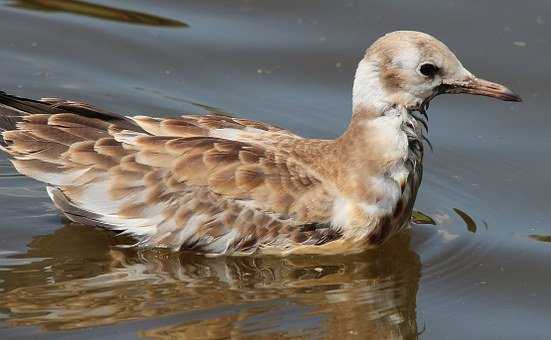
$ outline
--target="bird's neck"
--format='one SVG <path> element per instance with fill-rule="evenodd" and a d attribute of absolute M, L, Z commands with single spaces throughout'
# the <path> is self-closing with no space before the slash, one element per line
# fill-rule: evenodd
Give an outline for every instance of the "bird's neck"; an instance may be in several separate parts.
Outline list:
<path fill-rule="evenodd" d="M 403 95 L 397 95 L 385 87 L 378 73 L 377 66 L 366 58 L 360 62 L 356 75 L 353 88 L 353 114 L 348 128 L 340 137 L 333 141 L 322 141 L 314 148 L 311 140 L 305 141 L 308 145 L 308 151 L 304 154 L 310 154 L 317 171 L 333 178 L 341 192 L 355 195 L 362 190 L 362 185 L 368 183 L 365 179 L 393 177 L 393 180 L 404 180 L 398 177 L 408 174 L 404 167 L 412 168 L 406 162 L 411 159 L 415 159 L 416 167 L 422 157 L 422 126 L 410 113 L 409 103 Z M 314 149 L 320 151 L 314 153 Z"/>
<path fill-rule="evenodd" d="M 347 169 L 369 176 L 377 176 L 389 171 L 395 166 L 407 158 L 408 150 L 408 137 L 404 130 L 404 125 L 409 119 L 407 111 L 403 108 L 397 106 L 388 108 L 380 112 L 373 106 L 357 108 L 353 115 L 350 123 L 343 135 L 336 140 L 336 144 L 340 152 L 341 161 Z"/>
<path fill-rule="evenodd" d="M 364 178 L 382 178 L 390 176 L 397 180 L 401 173 L 410 171 L 404 168 L 411 168 L 409 160 L 414 160 L 415 166 L 419 166 L 422 156 L 423 126 L 412 114 L 408 99 L 401 95 L 393 95 L 382 83 L 373 65 L 365 58 L 359 65 L 354 84 L 353 93 L 353 113 L 349 126 L 342 136 L 337 139 L 335 144 L 339 152 L 341 175 L 342 182 L 355 186 L 349 190 L 355 191 L 359 182 Z M 359 178 L 355 181 L 349 179 Z"/>
<path fill-rule="evenodd" d="M 378 66 L 375 62 L 368 59 L 363 59 L 359 64 L 356 71 L 353 87 L 353 115 L 360 114 L 364 115 L 368 113 L 376 114 L 385 110 L 390 105 L 389 100 L 389 94 L 379 74 L 379 70 Z"/>

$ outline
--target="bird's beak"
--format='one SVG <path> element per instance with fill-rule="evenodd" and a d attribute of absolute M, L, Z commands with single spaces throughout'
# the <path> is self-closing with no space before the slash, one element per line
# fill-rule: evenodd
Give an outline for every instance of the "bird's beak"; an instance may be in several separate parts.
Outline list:
<path fill-rule="evenodd" d="M 442 92 L 447 93 L 463 93 L 486 96 L 495 98 L 506 101 L 522 102 L 521 97 L 503 85 L 478 78 L 472 78 L 466 81 L 456 82 L 444 82 L 442 86 Z"/>

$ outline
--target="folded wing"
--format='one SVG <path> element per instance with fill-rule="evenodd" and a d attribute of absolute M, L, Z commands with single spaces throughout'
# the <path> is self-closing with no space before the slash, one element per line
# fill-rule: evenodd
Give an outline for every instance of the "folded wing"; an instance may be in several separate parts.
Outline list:
<path fill-rule="evenodd" d="M 54 99 L 33 101 L 0 94 L 0 116 L 5 117 L 0 123 L 3 128 L 1 146 L 12 158 L 12 162 L 19 172 L 48 184 L 48 192 L 57 206 L 72 220 L 122 231 L 137 236 L 141 245 L 193 249 L 215 254 L 255 251 L 259 247 L 289 248 L 297 244 L 311 245 L 322 244 L 340 237 L 337 232 L 329 228 L 309 228 L 311 222 L 327 221 L 331 197 L 316 175 L 292 156 L 292 150 L 282 150 L 270 144 L 275 140 L 290 143 L 301 138 L 289 132 L 266 124 L 247 120 L 213 115 L 160 119 L 141 116 L 128 118 L 105 112 L 85 104 Z"/>

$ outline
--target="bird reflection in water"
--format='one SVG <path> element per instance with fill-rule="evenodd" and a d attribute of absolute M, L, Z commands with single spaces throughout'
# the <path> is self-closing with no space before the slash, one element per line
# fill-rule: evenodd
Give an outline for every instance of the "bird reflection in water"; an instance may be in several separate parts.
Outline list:
<path fill-rule="evenodd" d="M 4 311 L 7 324 L 13 326 L 37 326 L 46 331 L 75 329 L 134 321 L 133 325 L 140 336 L 155 338 L 215 338 L 226 336 L 241 338 L 282 335 L 303 337 L 318 336 L 332 338 L 347 336 L 386 338 L 411 338 L 417 336 L 416 299 L 421 265 L 417 254 L 411 249 L 409 232 L 402 233 L 381 247 L 361 254 L 345 256 L 261 257 L 208 257 L 157 250 L 139 251 L 120 247 L 121 238 L 113 238 L 109 232 L 69 223 L 52 234 L 33 238 L 26 254 L 10 256 L 14 264 L 0 268 L 0 308 Z M 139 324 L 147 318 L 148 324 Z"/>

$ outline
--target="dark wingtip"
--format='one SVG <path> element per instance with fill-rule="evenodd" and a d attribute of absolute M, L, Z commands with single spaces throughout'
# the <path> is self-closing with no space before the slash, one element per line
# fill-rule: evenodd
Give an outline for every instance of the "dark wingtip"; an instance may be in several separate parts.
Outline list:
<path fill-rule="evenodd" d="M 510 93 L 505 100 L 507 101 L 518 102 L 523 102 L 522 98 L 517 94 L 511 91 Z"/>

